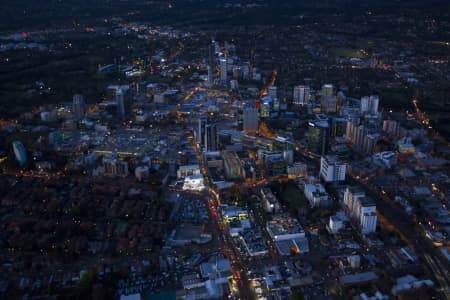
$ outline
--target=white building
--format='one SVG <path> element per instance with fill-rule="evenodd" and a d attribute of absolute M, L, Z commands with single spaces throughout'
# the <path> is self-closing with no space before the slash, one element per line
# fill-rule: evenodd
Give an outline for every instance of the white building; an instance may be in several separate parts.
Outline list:
<path fill-rule="evenodd" d="M 177 171 L 177 178 L 180 179 L 184 178 L 188 176 L 193 175 L 200 174 L 200 167 L 198 164 L 194 164 L 192 165 L 186 165 L 180 166 L 178 170 Z"/>
<path fill-rule="evenodd" d="M 190 175 L 186 177 L 185 176 L 183 187 L 182 189 L 185 190 L 201 191 L 205 189 L 204 183 L 204 179 L 202 174 L 193 174 L 195 175 Z"/>
<path fill-rule="evenodd" d="M 372 156 L 372 161 L 373 163 L 389 169 L 396 165 L 397 163 L 397 156 L 394 152 L 390 151 L 385 151 L 383 152 L 377 153 Z"/>
<path fill-rule="evenodd" d="M 337 216 L 334 215 L 330 217 L 329 222 L 329 226 L 328 224 L 329 230 L 332 234 L 336 234 L 340 230 L 344 228 L 344 223 L 342 219 Z"/>
<path fill-rule="evenodd" d="M 320 184 L 314 184 L 307 183 L 304 187 L 304 194 L 305 196 L 308 200 L 311 206 L 314 207 L 327 206 L 329 203 L 329 197 L 324 187 Z"/>
<path fill-rule="evenodd" d="M 342 181 L 346 180 L 345 179 L 346 168 L 346 164 L 339 161 L 337 157 L 333 155 L 328 155 L 326 156 L 322 156 L 321 158 L 320 175 L 325 182 Z"/>
<path fill-rule="evenodd" d="M 311 96 L 311 94 L 310 87 L 302 85 L 300 85 L 294 87 L 293 96 L 293 104 L 296 105 L 306 105 L 309 103 Z"/>
<path fill-rule="evenodd" d="M 362 197 L 357 199 L 355 207 L 355 216 L 359 222 L 361 233 L 366 234 L 371 233 L 376 231 L 377 218 L 376 211 L 376 205 L 371 199 L 366 197 Z"/>
<path fill-rule="evenodd" d="M 356 186 L 357 187 L 347 187 L 344 193 L 344 203 L 347 207 L 351 216 L 355 214 L 354 213 L 353 210 L 357 200 L 360 198 L 365 197 L 365 193 L 361 188 Z"/>
<path fill-rule="evenodd" d="M 372 96 L 365 96 L 361 98 L 360 105 L 360 110 L 361 114 L 365 114 L 376 115 L 378 114 L 379 98 L 379 97 L 375 95 L 370 95 Z"/>

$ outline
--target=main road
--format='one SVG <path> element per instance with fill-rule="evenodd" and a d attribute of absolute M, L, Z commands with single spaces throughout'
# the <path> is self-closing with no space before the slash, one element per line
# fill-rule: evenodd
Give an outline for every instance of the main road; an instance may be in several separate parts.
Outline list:
<path fill-rule="evenodd" d="M 247 268 L 239 252 L 231 240 L 229 233 L 225 231 L 223 227 L 220 213 L 217 212 L 221 204 L 220 193 L 215 190 L 210 181 L 207 172 L 207 168 L 199 150 L 195 144 L 195 140 L 192 136 L 193 145 L 199 162 L 200 169 L 204 178 L 205 184 L 209 199 L 207 204 L 209 211 L 209 213 L 213 220 L 213 224 L 217 234 L 219 242 L 219 247 L 220 249 L 230 261 L 230 266 L 231 264 L 234 279 L 237 283 L 237 287 L 239 292 L 239 299 L 251 300 L 255 298 L 254 294 L 250 286 L 250 282 L 247 275 Z"/>

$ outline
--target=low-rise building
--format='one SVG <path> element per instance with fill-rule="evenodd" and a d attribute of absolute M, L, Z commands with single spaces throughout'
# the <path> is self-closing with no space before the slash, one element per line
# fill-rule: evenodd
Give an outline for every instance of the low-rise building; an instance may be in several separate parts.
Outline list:
<path fill-rule="evenodd" d="M 312 207 L 317 207 L 326 206 L 330 204 L 330 201 L 329 196 L 326 191 L 324 187 L 320 184 L 315 184 L 307 183 L 304 187 L 304 194 L 307 199 Z"/>
<path fill-rule="evenodd" d="M 295 164 L 289 165 L 287 167 L 287 173 L 289 178 L 296 178 L 303 177 L 306 175 L 307 171 L 307 165 L 303 163 L 297 162 L 293 163 Z"/>
<path fill-rule="evenodd" d="M 193 175 L 192 175 L 185 177 L 183 186 L 183 190 L 186 190 L 201 191 L 205 189 L 203 174 L 195 174 Z"/>
<path fill-rule="evenodd" d="M 117 158 L 111 157 L 104 157 L 102 161 L 103 166 L 104 170 L 104 175 L 109 176 L 116 177 L 114 176 L 127 177 L 129 174 L 128 164 L 126 161 L 118 160 Z"/>
<path fill-rule="evenodd" d="M 271 213 L 275 213 L 279 211 L 280 209 L 280 205 L 277 199 L 270 189 L 268 188 L 262 188 L 260 193 L 261 195 L 263 205 L 266 212 Z"/>
<path fill-rule="evenodd" d="M 309 252 L 309 246 L 308 241 L 305 235 L 305 232 L 297 220 L 289 217 L 278 217 L 273 220 L 268 222 L 267 221 L 266 229 L 276 246 L 279 253 L 284 256 L 301 253 L 305 253 Z"/>
<path fill-rule="evenodd" d="M 180 179 L 187 177 L 187 176 L 200 174 L 200 167 L 198 164 L 194 164 L 192 165 L 184 165 L 179 167 L 177 171 L 177 178 Z"/>

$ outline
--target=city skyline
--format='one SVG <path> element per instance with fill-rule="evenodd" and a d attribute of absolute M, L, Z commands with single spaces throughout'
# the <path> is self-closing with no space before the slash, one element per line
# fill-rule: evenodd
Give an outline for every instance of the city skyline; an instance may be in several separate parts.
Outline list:
<path fill-rule="evenodd" d="M 244 0 L 228 1 L 103 1 L 5 1 L 0 23 L 0 299 L 250 299 L 323 300 L 346 299 L 450 299 L 450 150 L 448 141 L 450 137 L 450 7 L 444 0 L 358 1 L 351 0 L 301 1 Z"/>

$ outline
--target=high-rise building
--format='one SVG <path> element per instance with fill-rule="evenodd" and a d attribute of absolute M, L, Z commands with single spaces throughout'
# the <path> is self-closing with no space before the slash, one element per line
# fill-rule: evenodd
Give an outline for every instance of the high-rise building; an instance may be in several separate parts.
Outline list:
<path fill-rule="evenodd" d="M 361 150 L 363 149 L 364 145 L 365 136 L 368 134 L 367 129 L 364 125 L 360 125 L 356 127 L 354 134 L 354 145 L 356 149 Z"/>
<path fill-rule="evenodd" d="M 221 84 L 227 84 L 227 59 L 225 58 L 221 58 L 220 61 L 220 78 Z"/>
<path fill-rule="evenodd" d="M 216 65 L 215 58 L 215 43 L 216 42 L 212 41 L 208 48 L 209 53 L 208 62 L 208 80 L 207 82 L 209 87 L 211 87 L 214 83 L 215 69 Z"/>
<path fill-rule="evenodd" d="M 378 114 L 379 98 L 379 97 L 375 95 L 370 95 L 372 96 L 365 96 L 361 98 L 360 105 L 360 110 L 361 114 L 367 114 L 374 115 Z"/>
<path fill-rule="evenodd" d="M 258 109 L 256 108 L 246 108 L 244 109 L 243 118 L 243 128 L 244 132 L 250 133 L 254 133 L 258 132 L 259 125 L 258 120 Z"/>
<path fill-rule="evenodd" d="M 309 122 L 308 126 L 307 139 L 307 146 L 308 150 L 316 154 L 323 155 L 327 154 L 328 149 L 329 141 L 329 133 L 330 129 L 327 121 L 317 121 L 313 122 Z"/>
<path fill-rule="evenodd" d="M 85 113 L 85 104 L 83 96 L 79 94 L 75 94 L 73 97 L 73 108 L 74 116 L 78 119 L 80 119 L 84 117 Z"/>
<path fill-rule="evenodd" d="M 205 129 L 206 125 L 209 122 L 207 117 L 202 117 L 198 119 L 198 122 L 197 131 L 195 132 L 196 136 L 196 140 L 199 145 L 202 146 L 204 145 L 205 137 Z"/>
<path fill-rule="evenodd" d="M 330 97 L 334 96 L 334 86 L 331 84 L 323 84 L 321 92 L 323 97 Z"/>
<path fill-rule="evenodd" d="M 292 165 L 294 161 L 294 151 L 291 149 L 287 149 L 283 151 L 283 157 L 285 161 L 288 165 Z"/>
<path fill-rule="evenodd" d="M 22 166 L 27 162 L 27 152 L 22 142 L 18 141 L 14 141 L 12 144 L 13 147 L 13 151 L 17 161 L 18 161 L 19 165 Z"/>
<path fill-rule="evenodd" d="M 277 87 L 275 86 L 269 86 L 268 89 L 268 95 L 273 99 L 277 98 Z"/>
<path fill-rule="evenodd" d="M 336 137 L 336 136 L 341 137 L 345 134 L 346 130 L 347 121 L 343 118 L 335 117 L 333 118 L 332 119 L 332 123 L 331 136 Z"/>
<path fill-rule="evenodd" d="M 212 87 L 214 84 L 214 76 L 215 74 L 214 69 L 213 67 L 209 65 L 208 68 L 208 74 L 207 85 L 208 87 Z"/>
<path fill-rule="evenodd" d="M 217 151 L 218 147 L 217 146 L 217 128 L 216 124 L 207 124 L 206 123 L 204 132 L 205 136 L 204 145 L 204 149 L 206 152 L 211 151 Z"/>
<path fill-rule="evenodd" d="M 329 113 L 336 113 L 337 109 L 337 101 L 336 97 L 332 96 L 325 96 L 321 98 L 321 112 L 324 113 L 328 114 Z"/>
<path fill-rule="evenodd" d="M 115 98 L 117 106 L 117 113 L 119 117 L 120 118 L 124 118 L 126 113 L 125 110 L 125 106 L 124 95 L 121 89 L 120 89 L 116 91 L 116 93 Z"/>
<path fill-rule="evenodd" d="M 347 187 L 344 193 L 344 203 L 347 207 L 351 218 L 357 221 L 361 231 L 361 233 L 366 234 L 376 231 L 377 218 L 376 211 L 376 206 L 372 199 L 368 198 L 365 194 L 361 187 L 357 186 L 353 186 L 351 187 Z"/>
<path fill-rule="evenodd" d="M 350 186 L 352 187 L 347 187 L 344 193 L 344 197 L 343 201 L 344 203 L 347 207 L 349 211 L 350 216 L 355 216 L 354 209 L 356 207 L 356 203 L 358 199 L 358 198 L 365 197 L 365 192 L 360 187 L 356 186 Z"/>
<path fill-rule="evenodd" d="M 362 150 L 365 154 L 372 155 L 374 151 L 376 144 L 379 139 L 380 135 L 376 133 L 371 133 L 373 134 L 367 134 L 364 138 L 363 148 Z"/>
<path fill-rule="evenodd" d="M 296 105 L 306 105 L 309 103 L 311 95 L 310 87 L 302 85 L 300 85 L 294 87 L 293 96 L 293 104 Z"/>
<path fill-rule="evenodd" d="M 383 131 L 387 132 L 388 134 L 397 135 L 398 135 L 399 131 L 399 125 L 397 121 L 393 120 L 384 120 L 383 125 Z"/>
<path fill-rule="evenodd" d="M 366 234 L 371 233 L 376 231 L 377 218 L 376 211 L 376 206 L 372 199 L 365 197 L 361 197 L 357 199 L 355 207 L 355 216 L 359 223 L 361 233 Z"/>
<path fill-rule="evenodd" d="M 346 164 L 342 162 L 334 155 L 327 155 L 321 157 L 320 174 L 321 178 L 326 182 L 330 182 L 343 181 L 345 180 L 346 170 Z"/>
<path fill-rule="evenodd" d="M 261 106 L 260 115 L 263 118 L 269 117 L 272 110 L 272 102 L 273 102 L 271 97 L 270 97 L 267 96 L 263 97 Z"/>

